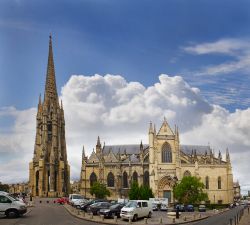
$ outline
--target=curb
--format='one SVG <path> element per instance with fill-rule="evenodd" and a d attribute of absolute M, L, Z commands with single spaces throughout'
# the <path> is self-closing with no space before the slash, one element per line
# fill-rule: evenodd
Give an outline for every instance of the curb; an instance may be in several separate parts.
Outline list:
<path fill-rule="evenodd" d="M 89 218 L 84 218 L 80 217 L 74 213 L 72 212 L 71 211 L 69 208 L 64 205 L 65 210 L 71 215 L 75 217 L 76 218 L 81 219 L 83 220 L 92 222 L 100 224 L 116 224 L 116 225 L 120 223 L 116 223 L 112 221 L 113 222 L 109 221 L 108 222 L 104 221 L 99 221 L 93 220 Z M 178 225 L 185 224 L 189 223 L 196 222 L 206 219 L 209 217 L 213 216 L 211 215 L 209 216 L 205 216 L 207 217 L 200 218 L 193 220 L 186 221 L 173 223 L 165 223 L 159 224 L 161 223 L 157 223 L 155 224 L 164 225 L 171 225 L 173 224 Z M 141 224 L 136 223 L 138 224 L 134 224 L 137 225 L 144 225 L 144 223 L 139 223 Z M 221 212 L 217 214 L 218 215 L 224 212 L 224 211 Z"/>

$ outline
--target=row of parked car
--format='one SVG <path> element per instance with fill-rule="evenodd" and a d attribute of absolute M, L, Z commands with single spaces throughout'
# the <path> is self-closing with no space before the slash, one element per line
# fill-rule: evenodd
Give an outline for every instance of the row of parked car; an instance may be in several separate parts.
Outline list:
<path fill-rule="evenodd" d="M 163 211 L 176 212 L 178 208 L 179 212 L 193 212 L 195 211 L 194 206 L 190 204 L 188 205 L 186 205 L 178 204 L 171 208 L 170 209 L 167 205 L 163 204 L 159 204 L 153 203 L 153 211 L 159 211 L 157 210 Z M 206 206 L 204 205 L 199 205 L 198 210 L 200 212 L 206 212 Z"/>
<path fill-rule="evenodd" d="M 89 213 L 93 213 L 93 215 L 98 215 L 96 214 L 103 215 L 107 218 L 114 218 L 115 216 L 120 217 L 123 219 L 131 219 L 135 221 L 139 218 L 146 217 L 151 217 L 153 211 L 151 202 L 146 200 L 137 200 L 129 201 L 128 203 L 111 201 L 100 199 L 89 200 L 85 199 L 80 195 L 74 194 L 73 194 L 69 196 L 69 202 L 72 206 Z"/>

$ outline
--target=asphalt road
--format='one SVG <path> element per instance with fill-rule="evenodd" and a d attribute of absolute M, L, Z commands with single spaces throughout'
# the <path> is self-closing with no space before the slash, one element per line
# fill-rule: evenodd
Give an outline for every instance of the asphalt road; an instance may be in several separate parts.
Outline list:
<path fill-rule="evenodd" d="M 0 225 L 81 225 L 96 225 L 96 223 L 92 223 L 88 221 L 81 220 L 74 217 L 69 214 L 62 205 L 51 203 L 48 204 L 45 202 L 41 204 L 37 202 L 30 212 L 20 218 L 10 219 L 4 217 L 0 217 Z"/>
<path fill-rule="evenodd" d="M 230 218 L 232 218 L 233 219 L 233 223 L 234 225 L 234 218 L 239 212 L 242 208 L 240 205 L 239 207 L 232 209 L 221 214 L 209 217 L 210 218 L 197 222 L 187 224 L 190 225 L 226 225 L 230 224 Z"/>
<path fill-rule="evenodd" d="M 100 224 L 82 220 L 74 217 L 70 215 L 62 205 L 55 204 L 52 200 L 48 203 L 44 199 L 41 204 L 39 201 L 36 201 L 35 205 L 30 212 L 23 216 L 19 218 L 13 219 L 9 219 L 4 217 L 0 217 L 0 225 L 81 225 L 100 225 Z M 239 211 L 242 207 L 237 208 L 233 209 L 221 214 L 210 217 L 209 218 L 198 222 L 190 223 L 188 225 L 229 225 L 229 219 L 234 217 Z M 234 225 L 234 220 L 233 223 Z"/>

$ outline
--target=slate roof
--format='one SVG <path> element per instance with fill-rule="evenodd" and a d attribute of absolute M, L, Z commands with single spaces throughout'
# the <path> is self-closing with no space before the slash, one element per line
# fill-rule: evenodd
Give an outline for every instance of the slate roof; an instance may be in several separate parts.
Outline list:
<path fill-rule="evenodd" d="M 140 152 L 140 144 L 129 144 L 127 145 L 110 145 L 104 146 L 103 151 L 104 154 L 108 154 L 110 151 L 110 150 L 115 154 L 119 153 L 119 150 L 121 154 L 125 154 L 123 153 L 126 152 L 126 154 L 139 154 Z M 149 146 L 147 145 L 143 145 L 143 148 L 145 149 Z"/>
<path fill-rule="evenodd" d="M 127 145 L 110 145 L 104 146 L 103 151 L 104 154 L 109 154 L 110 150 L 111 151 L 115 154 L 119 153 L 124 154 L 124 153 L 133 155 L 134 154 L 139 154 L 140 152 L 140 144 L 129 144 Z M 188 155 L 190 155 L 192 154 L 192 150 L 196 150 L 196 154 L 199 155 L 204 155 L 207 150 L 207 153 L 208 155 L 211 149 L 210 146 L 194 145 L 180 145 L 180 150 L 184 153 Z M 143 144 L 143 148 L 146 149 L 150 146 L 149 145 Z"/>
<path fill-rule="evenodd" d="M 193 145 L 180 145 L 180 150 L 184 153 L 188 155 L 191 155 L 192 153 L 192 149 L 193 151 L 196 150 L 196 154 L 199 155 L 204 155 L 207 150 L 207 153 L 208 155 L 211 149 L 210 146 Z"/>

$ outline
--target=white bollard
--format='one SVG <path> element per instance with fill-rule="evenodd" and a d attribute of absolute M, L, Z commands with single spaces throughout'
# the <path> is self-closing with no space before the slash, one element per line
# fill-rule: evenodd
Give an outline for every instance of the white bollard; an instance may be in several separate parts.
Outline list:
<path fill-rule="evenodd" d="M 104 215 L 100 215 L 101 219 L 101 221 L 104 221 Z"/>
<path fill-rule="evenodd" d="M 148 218 L 144 218 L 144 224 L 148 224 L 148 220 L 147 222 Z"/>
<path fill-rule="evenodd" d="M 129 218 L 129 224 L 132 224 L 132 220 L 133 219 Z"/>
<path fill-rule="evenodd" d="M 116 224 L 117 220 L 117 216 L 114 216 L 114 221 Z"/>
<path fill-rule="evenodd" d="M 161 216 L 159 223 L 162 224 L 163 222 L 163 220 Z"/>
<path fill-rule="evenodd" d="M 93 219 L 93 213 L 90 213 L 90 219 Z"/>

